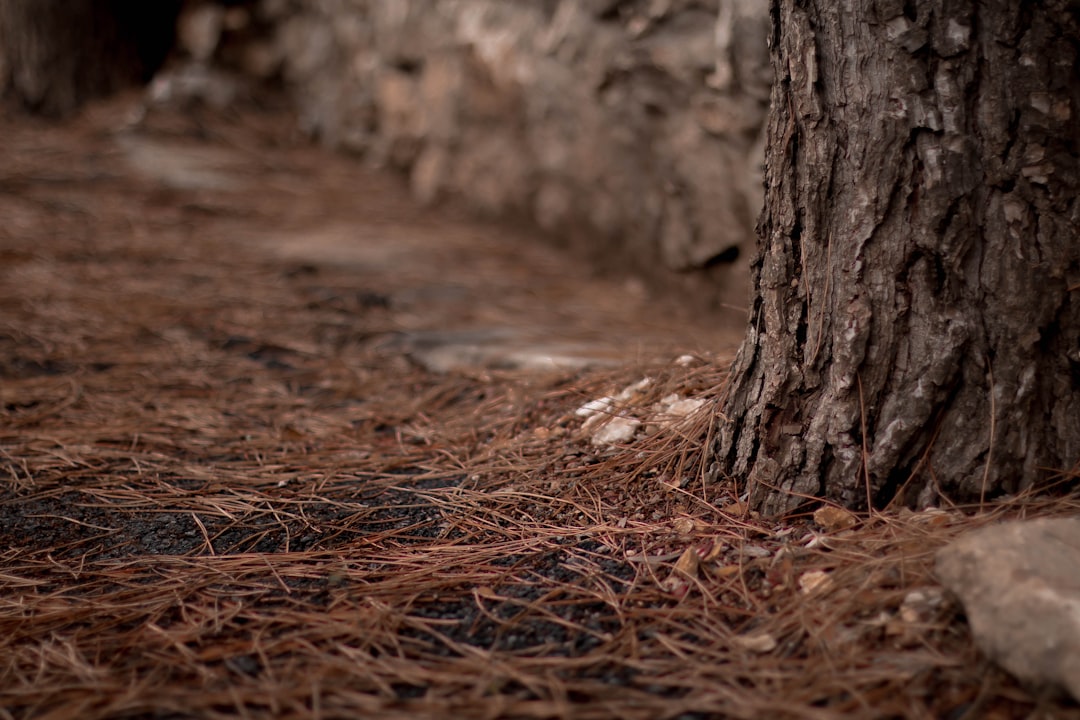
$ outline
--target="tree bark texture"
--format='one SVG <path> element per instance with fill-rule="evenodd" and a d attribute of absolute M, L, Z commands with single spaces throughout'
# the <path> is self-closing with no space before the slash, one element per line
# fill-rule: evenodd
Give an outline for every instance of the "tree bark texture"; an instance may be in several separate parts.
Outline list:
<path fill-rule="evenodd" d="M 940 500 L 971 501 L 1031 487 L 1080 460 L 1080 58 L 1079 5 L 1067 0 L 772 0 L 772 60 L 775 73 L 766 164 L 766 203 L 760 219 L 750 328 L 735 363 L 718 450 L 721 470 L 749 485 L 752 506 L 771 514 L 790 511 L 810 498 L 824 497 L 849 507 L 882 506 L 892 501 L 925 506 Z"/>
<path fill-rule="evenodd" d="M 171 45 L 175 20 L 179 5 L 177 0 L 0 0 L 0 94 L 15 98 L 23 107 L 42 114 L 57 116 L 69 113 L 85 100 L 110 93 L 121 87 L 145 80 L 161 63 Z"/>

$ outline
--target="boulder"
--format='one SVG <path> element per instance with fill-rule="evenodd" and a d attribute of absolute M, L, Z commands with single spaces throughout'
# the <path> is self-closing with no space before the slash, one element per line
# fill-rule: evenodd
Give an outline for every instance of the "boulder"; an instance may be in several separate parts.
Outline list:
<path fill-rule="evenodd" d="M 1080 701 L 1080 517 L 1003 523 L 973 531 L 940 550 L 936 558 L 936 576 L 962 601 L 976 644 L 990 658 L 1027 685 L 1040 689 L 1061 688 Z"/>

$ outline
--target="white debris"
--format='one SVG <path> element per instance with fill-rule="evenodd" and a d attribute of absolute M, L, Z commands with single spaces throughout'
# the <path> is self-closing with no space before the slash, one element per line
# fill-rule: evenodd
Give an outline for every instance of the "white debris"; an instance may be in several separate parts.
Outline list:
<path fill-rule="evenodd" d="M 575 410 L 575 415 L 585 418 L 589 418 L 600 413 L 613 414 L 618 404 L 625 403 L 633 398 L 637 394 L 649 386 L 653 381 L 647 377 L 624 388 L 614 396 L 604 396 L 590 401 Z"/>
<path fill-rule="evenodd" d="M 929 621 L 937 610 L 944 604 L 945 597 L 942 589 L 938 587 L 927 587 L 910 591 L 905 596 L 899 610 L 899 617 L 906 623 L 913 624 Z"/>
<path fill-rule="evenodd" d="M 579 417 L 589 418 L 599 413 L 609 413 L 614 409 L 615 399 L 609 396 L 606 396 L 589 401 L 575 410 L 575 415 Z"/>
<path fill-rule="evenodd" d="M 586 419 L 582 425 L 582 431 L 587 434 L 591 434 L 591 443 L 598 445 L 610 445 L 624 443 L 632 439 L 642 425 L 642 421 L 633 416 L 627 407 L 637 395 L 651 385 L 653 379 L 646 377 L 639 381 L 627 386 L 613 396 L 605 396 L 589 401 L 575 410 L 575 415 Z"/>
<path fill-rule="evenodd" d="M 706 403 L 705 399 L 699 398 L 681 398 L 676 395 L 671 395 L 664 398 L 657 407 L 661 414 L 674 418 L 681 419 L 690 416 L 701 408 Z"/>
<path fill-rule="evenodd" d="M 592 435 L 591 442 L 595 445 L 613 445 L 627 442 L 631 440 L 641 425 L 640 421 L 634 418 L 626 417 L 612 417 L 609 421 L 602 423 Z"/>
<path fill-rule="evenodd" d="M 704 406 L 706 400 L 698 398 L 684 398 L 676 392 L 665 397 L 651 407 L 650 412 L 651 417 L 648 432 L 653 433 L 663 428 L 673 424 L 682 422 L 694 414 Z"/>

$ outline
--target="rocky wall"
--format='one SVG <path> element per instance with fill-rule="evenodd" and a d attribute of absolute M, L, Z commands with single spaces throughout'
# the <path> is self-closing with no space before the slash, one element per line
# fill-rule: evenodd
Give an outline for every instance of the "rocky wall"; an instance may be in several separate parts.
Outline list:
<path fill-rule="evenodd" d="M 358 153 L 371 162 L 407 172 L 415 196 L 428 203 L 454 195 L 490 213 L 524 215 L 556 237 L 586 249 L 605 265 L 633 269 L 654 277 L 679 273 L 700 291 L 738 305 L 745 305 L 745 265 L 761 200 L 761 163 L 770 79 L 766 41 L 768 22 L 766 2 L 745 0 L 260 0 L 255 13 L 274 30 L 258 58 L 278 57 L 285 82 L 298 101 L 304 129 L 333 146 Z"/>

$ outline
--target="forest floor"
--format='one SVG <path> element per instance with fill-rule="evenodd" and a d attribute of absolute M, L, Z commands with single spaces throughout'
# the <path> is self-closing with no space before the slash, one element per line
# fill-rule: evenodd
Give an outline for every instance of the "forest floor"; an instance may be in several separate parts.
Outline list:
<path fill-rule="evenodd" d="M 1075 505 L 1027 499 L 971 513 L 958 508 L 861 516 L 761 518 L 746 511 L 737 482 L 711 477 L 705 455 L 743 319 L 736 313 L 706 314 L 630 281 L 599 277 L 522 228 L 473 220 L 455 209 L 417 209 L 397 181 L 303 142 L 282 113 L 154 112 L 132 126 L 130 99 L 96 106 L 71 122 L 55 125 L 10 114 L 0 117 L 0 593 L 0 718 L 308 718 L 587 718 L 1080 717 L 1076 704 L 1033 696 L 979 656 L 958 607 L 932 577 L 934 551 L 965 530 L 1006 517 L 1075 512 Z"/>

